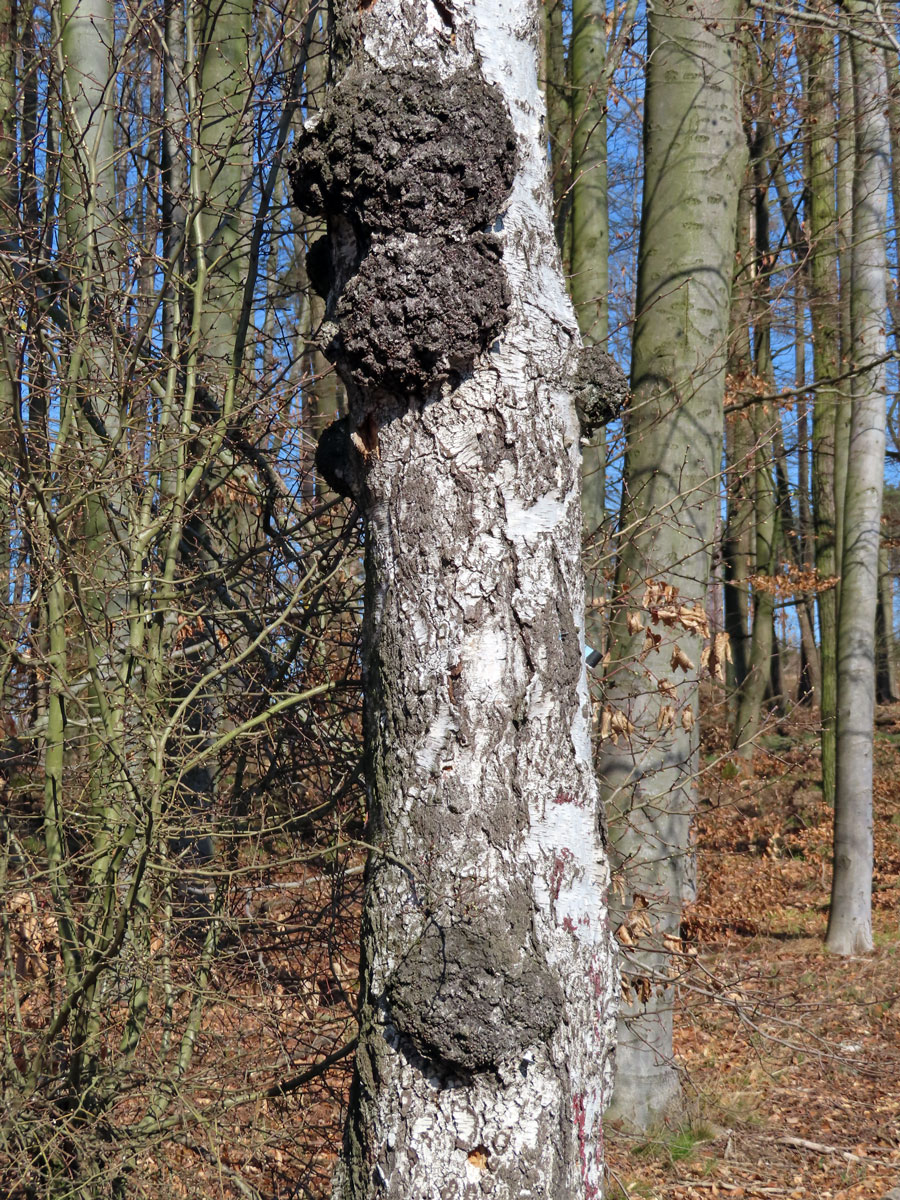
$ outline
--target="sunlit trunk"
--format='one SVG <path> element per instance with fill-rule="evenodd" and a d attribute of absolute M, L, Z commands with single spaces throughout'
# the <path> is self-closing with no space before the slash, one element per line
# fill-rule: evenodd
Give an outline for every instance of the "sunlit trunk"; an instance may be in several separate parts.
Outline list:
<path fill-rule="evenodd" d="M 880 526 L 885 444 L 886 371 L 884 362 L 887 295 L 886 231 L 888 219 L 890 141 L 886 107 L 887 85 L 883 54 L 876 48 L 855 38 L 851 40 L 855 118 L 855 159 L 850 289 L 851 349 L 853 366 L 851 423 L 844 513 L 837 674 L 837 757 L 833 881 L 826 946 L 837 954 L 864 953 L 872 949 L 871 908 L 873 838 L 872 789 L 875 682 L 875 621 L 878 596 Z M 847 0 L 846 9 L 853 19 L 877 36 L 876 6 L 869 0 Z"/>
<path fill-rule="evenodd" d="M 650 12 L 644 135 L 645 169 L 632 371 L 633 396 L 628 414 L 619 554 L 599 764 L 621 897 L 614 916 L 624 946 L 623 989 L 629 998 L 620 1018 L 613 1117 L 629 1126 L 646 1127 L 678 1105 L 680 1088 L 672 1059 L 672 1009 L 674 993 L 668 952 L 680 926 L 683 868 L 694 801 L 692 788 L 693 734 L 706 626 L 705 599 L 719 495 L 723 404 L 737 199 L 745 153 L 736 94 L 735 4 L 712 0 L 698 5 L 678 2 Z"/>

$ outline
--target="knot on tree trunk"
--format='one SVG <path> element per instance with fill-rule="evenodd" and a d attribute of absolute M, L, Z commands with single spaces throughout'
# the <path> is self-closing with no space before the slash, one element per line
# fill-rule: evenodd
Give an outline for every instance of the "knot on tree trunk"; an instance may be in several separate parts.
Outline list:
<path fill-rule="evenodd" d="M 597 346 L 589 346 L 582 349 L 571 385 L 583 439 L 589 440 L 599 428 L 603 427 L 620 415 L 629 401 L 631 394 L 627 378 L 621 368 L 612 356 Z"/>
<path fill-rule="evenodd" d="M 516 166 L 515 135 L 503 98 L 474 65 L 443 79 L 436 70 L 378 72 L 361 66 L 353 67 L 331 94 L 321 113 L 301 134 L 290 165 L 294 201 L 303 212 L 328 218 L 329 236 L 311 246 L 307 264 L 311 284 L 325 297 L 328 341 L 325 351 L 348 386 L 354 428 L 377 406 L 377 393 L 421 394 L 446 381 L 457 382 L 504 328 L 510 296 L 499 241 L 491 230 L 509 195 Z"/>
<path fill-rule="evenodd" d="M 408 1038 L 421 1055 L 470 1071 L 488 1070 L 513 1056 L 521 1056 L 529 1047 L 547 1040 L 560 1022 L 564 999 L 559 985 L 530 941 L 522 918 L 511 910 L 511 916 L 495 915 L 492 920 L 464 920 L 442 925 L 433 919 L 402 960 L 389 980 L 387 995 L 391 1022 L 400 1034 Z"/>

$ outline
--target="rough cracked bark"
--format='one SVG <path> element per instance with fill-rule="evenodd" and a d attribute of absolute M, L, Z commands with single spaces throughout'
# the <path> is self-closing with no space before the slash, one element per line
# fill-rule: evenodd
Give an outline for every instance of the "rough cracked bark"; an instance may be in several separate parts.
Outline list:
<path fill-rule="evenodd" d="M 619 610 L 612 624 L 607 707 L 599 765 L 623 896 L 616 913 L 621 941 L 628 947 L 623 976 L 630 999 L 620 1018 L 613 1116 L 627 1125 L 647 1127 L 677 1101 L 680 1086 L 672 1061 L 672 986 L 668 951 L 680 925 L 682 872 L 693 800 L 691 791 L 693 730 L 705 624 L 704 601 L 719 493 L 723 398 L 737 199 L 745 151 L 736 94 L 734 40 L 737 5 L 730 0 L 709 0 L 693 4 L 679 1 L 649 12 L 649 47 L 644 136 L 645 168 L 630 412 L 620 528 L 625 531 L 616 582 Z M 715 649 L 707 648 L 707 665 L 715 666 Z"/>
<path fill-rule="evenodd" d="M 601 1113 L 607 1097 L 616 981 L 605 904 L 608 871 L 600 837 L 583 658 L 579 436 L 569 384 L 577 365 L 578 330 L 564 290 L 552 228 L 537 79 L 538 11 L 513 0 L 431 5 L 423 0 L 380 0 L 376 6 L 342 6 L 336 17 L 339 79 L 315 124 L 302 135 L 292 175 L 298 207 L 327 217 L 328 239 L 312 249 L 309 273 L 327 294 L 328 349 L 348 389 L 348 414 L 323 436 L 318 463 L 335 487 L 355 497 L 366 523 L 367 586 L 364 649 L 371 855 L 364 915 L 360 1044 L 344 1150 L 333 1191 L 341 1199 L 469 1196 L 478 1184 L 500 1200 L 531 1196 L 599 1197 L 602 1183 Z"/>
<path fill-rule="evenodd" d="M 850 289 L 851 350 L 853 368 L 851 425 L 844 512 L 837 669 L 837 754 L 833 880 L 826 946 L 838 954 L 866 953 L 872 949 L 871 912 L 873 836 L 872 789 L 875 682 L 875 622 L 878 593 L 880 522 L 884 464 L 886 379 L 884 362 L 887 297 L 886 231 L 888 220 L 890 141 L 886 108 L 887 82 L 883 55 L 874 47 L 852 37 L 851 48 L 855 117 L 855 158 Z M 844 7 L 855 25 L 877 32 L 876 6 L 867 0 L 847 0 Z"/>

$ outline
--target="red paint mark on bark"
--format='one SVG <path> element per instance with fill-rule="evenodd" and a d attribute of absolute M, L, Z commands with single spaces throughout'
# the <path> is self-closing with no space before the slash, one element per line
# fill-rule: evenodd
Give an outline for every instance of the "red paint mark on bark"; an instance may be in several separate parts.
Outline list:
<path fill-rule="evenodd" d="M 593 988 L 594 998 L 598 999 L 607 992 L 606 979 L 596 955 L 592 956 L 588 971 L 588 978 Z"/>
<path fill-rule="evenodd" d="M 563 919 L 562 926 L 568 933 L 576 934 L 576 926 L 571 916 L 567 916 Z"/>
<path fill-rule="evenodd" d="M 554 904 L 557 901 L 567 867 L 574 859 L 572 852 L 567 848 L 563 848 L 554 859 L 550 874 L 550 888 L 551 900 Z"/>
<path fill-rule="evenodd" d="M 589 1152 L 590 1132 L 587 1128 L 587 1118 L 584 1095 L 577 1092 L 573 1098 L 573 1107 L 574 1119 L 577 1133 L 585 1200 L 598 1200 L 600 1193 L 599 1187 L 589 1178 L 590 1172 Z"/>

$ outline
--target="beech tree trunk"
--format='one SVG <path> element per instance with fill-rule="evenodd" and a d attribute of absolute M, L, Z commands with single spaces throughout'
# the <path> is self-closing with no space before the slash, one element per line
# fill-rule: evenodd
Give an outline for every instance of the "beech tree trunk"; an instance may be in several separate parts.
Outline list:
<path fill-rule="evenodd" d="M 672 985 L 669 952 L 680 928 L 682 876 L 692 810 L 693 733 L 706 625 L 705 600 L 719 496 L 723 400 L 737 200 L 745 152 L 736 93 L 736 4 L 729 0 L 676 1 L 648 12 L 648 61 L 644 132 L 645 166 L 632 375 L 633 397 L 628 415 L 619 558 L 599 768 L 622 895 L 615 914 L 620 941 L 627 947 L 622 991 L 629 998 L 620 1018 L 612 1117 L 629 1126 L 648 1127 L 678 1103 L 680 1087 L 672 1059 Z M 706 664 L 713 666 L 715 652 L 707 646 Z"/>
<path fill-rule="evenodd" d="M 813 414 L 813 501 L 816 541 L 816 570 L 823 581 L 837 577 L 838 560 L 836 555 L 838 499 L 835 492 L 836 419 L 841 404 L 838 386 L 822 383 L 840 374 L 840 338 L 834 136 L 835 130 L 834 69 L 833 39 L 823 30 L 811 25 L 806 35 L 809 100 L 809 187 L 807 193 L 807 216 L 810 252 L 808 268 L 813 370 L 816 391 Z M 820 697 L 823 791 L 826 802 L 833 805 L 835 784 L 836 726 L 837 592 L 834 586 L 823 589 L 817 595 L 821 650 L 821 688 Z"/>
<path fill-rule="evenodd" d="M 895 703 L 900 697 L 898 690 L 894 628 L 894 575 L 891 567 L 890 552 L 882 542 L 879 554 L 879 590 L 876 623 L 877 678 L 876 699 L 878 703 Z"/>
<path fill-rule="evenodd" d="M 875 623 L 878 598 L 880 524 L 885 450 L 887 262 L 885 233 L 888 223 L 890 141 L 887 114 L 887 80 L 882 52 L 854 37 L 851 42 L 855 122 L 855 158 L 850 289 L 851 350 L 853 367 L 851 424 L 844 511 L 837 669 L 837 755 L 833 879 L 826 947 L 843 956 L 872 951 L 871 916 L 873 848 L 872 778 L 875 689 Z M 878 37 L 876 6 L 869 0 L 846 0 L 844 6 L 852 21 Z"/>
<path fill-rule="evenodd" d="M 570 56 L 573 113 L 572 132 L 571 272 L 569 288 L 585 345 L 605 345 L 608 335 L 608 269 L 609 231 L 607 149 L 606 0 L 574 0 Z M 588 585 L 586 627 L 588 644 L 602 652 L 604 635 L 603 624 L 605 514 L 606 432 L 603 426 L 595 431 L 582 449 L 582 502 L 585 530 L 584 550 Z"/>
<path fill-rule="evenodd" d="M 766 699 L 781 696 L 777 641 L 775 635 L 775 594 L 768 583 L 774 575 L 780 531 L 773 475 L 773 420 L 766 407 L 754 403 L 749 414 L 754 437 L 754 471 L 755 581 L 753 587 L 753 613 L 747 675 L 741 689 L 734 729 L 734 745 L 743 758 L 752 761 Z M 772 141 L 771 119 L 774 85 L 771 66 L 774 56 L 775 36 L 773 20 L 767 17 L 760 62 L 753 62 L 751 69 L 757 89 L 756 124 L 749 140 L 752 160 L 747 178 L 752 181 L 751 239 L 745 250 L 752 255 L 750 313 L 752 323 L 753 377 L 768 391 L 775 390 L 771 342 L 772 310 L 770 224 L 768 148 Z M 747 61 L 754 52 L 748 49 Z"/>
<path fill-rule="evenodd" d="M 336 14 L 337 85 L 300 140 L 292 176 L 298 208 L 327 216 L 328 242 L 312 248 L 316 278 L 327 277 L 329 350 L 348 389 L 348 415 L 323 433 L 317 461 L 336 487 L 355 498 L 365 522 L 367 580 L 363 649 L 371 852 L 363 920 L 359 1047 L 344 1148 L 333 1186 L 338 1198 L 469 1197 L 478 1184 L 499 1200 L 533 1196 L 587 1198 L 601 1194 L 603 1148 L 600 1119 L 608 1094 L 616 979 L 605 902 L 608 879 L 592 765 L 583 644 L 579 435 L 568 384 L 580 344 L 553 234 L 537 75 L 537 8 L 509 0 L 437 5 L 381 0 L 376 6 L 341 5 Z"/>
<path fill-rule="evenodd" d="M 725 439 L 727 515 L 723 539 L 724 591 L 724 620 L 730 643 L 731 659 L 727 669 L 727 692 L 732 715 L 736 714 L 749 664 L 750 584 L 754 522 L 755 462 L 754 434 L 751 422 L 751 410 L 743 409 L 726 416 Z M 753 247 L 752 195 L 748 184 L 740 189 L 736 221 L 735 267 L 731 301 L 729 351 L 727 367 L 730 385 L 736 395 L 741 395 L 751 384 L 753 361 L 751 342 Z"/>
<path fill-rule="evenodd" d="M 565 0 L 541 0 L 542 14 L 542 81 L 547 112 L 547 132 L 550 154 L 552 187 L 554 202 L 554 225 L 557 241 L 562 255 L 564 273 L 569 274 L 572 242 L 571 207 L 572 175 L 572 115 L 565 46 L 564 12 Z"/>
<path fill-rule="evenodd" d="M 848 369 L 853 357 L 850 308 L 851 302 L 852 245 L 854 234 L 854 185 L 856 149 L 854 127 L 854 95 L 849 37 L 842 33 L 838 39 L 837 68 L 838 86 L 837 159 L 835 171 L 838 225 L 839 313 L 841 375 Z M 849 450 L 851 414 L 851 384 L 844 379 L 836 388 L 834 469 L 835 517 L 835 554 L 839 577 L 842 569 L 844 538 L 844 508 Z M 841 580 L 837 585 L 837 602 L 840 606 Z M 835 773 L 836 769 L 836 736 L 837 719 L 835 706 Z"/>

